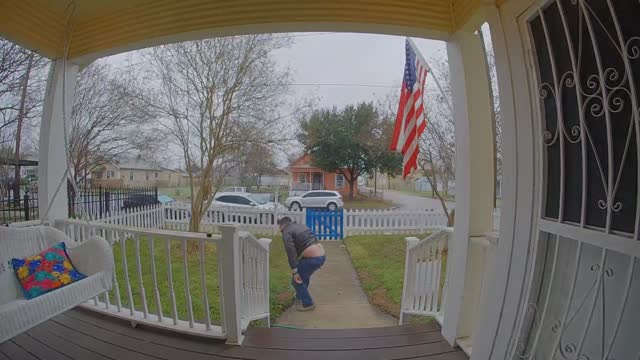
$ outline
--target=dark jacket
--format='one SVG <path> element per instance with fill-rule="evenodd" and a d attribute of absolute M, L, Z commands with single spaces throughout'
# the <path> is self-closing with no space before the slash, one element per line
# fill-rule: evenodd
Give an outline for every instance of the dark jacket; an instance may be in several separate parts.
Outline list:
<path fill-rule="evenodd" d="M 297 267 L 299 258 L 305 249 L 311 245 L 317 242 L 317 240 L 311 229 L 304 225 L 296 223 L 290 223 L 282 230 L 282 236 L 285 249 L 287 254 L 290 267 L 293 269 Z"/>

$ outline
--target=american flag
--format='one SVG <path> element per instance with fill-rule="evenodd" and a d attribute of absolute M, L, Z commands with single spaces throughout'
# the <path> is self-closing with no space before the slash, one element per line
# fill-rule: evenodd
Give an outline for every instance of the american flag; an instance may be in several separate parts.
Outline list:
<path fill-rule="evenodd" d="M 423 103 L 423 95 L 425 83 L 429 68 L 411 41 L 407 38 L 406 43 L 406 61 L 400 99 L 398 109 L 391 146 L 391 150 L 402 153 L 403 155 L 403 178 L 405 178 L 413 171 L 417 169 L 417 159 L 419 152 L 419 139 L 426 127 L 426 122 Z"/>

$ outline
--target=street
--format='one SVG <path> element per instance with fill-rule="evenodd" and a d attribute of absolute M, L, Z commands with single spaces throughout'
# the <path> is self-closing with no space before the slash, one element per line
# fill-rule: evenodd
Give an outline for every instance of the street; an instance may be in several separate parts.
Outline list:
<path fill-rule="evenodd" d="M 378 188 L 378 192 L 383 192 L 383 199 L 393 202 L 395 206 L 401 209 L 432 209 L 441 210 L 441 202 L 436 198 L 432 198 L 386 189 L 382 190 Z M 362 187 L 362 191 L 366 194 L 373 190 L 372 188 Z M 455 204 L 452 202 L 446 202 L 449 209 Z"/>

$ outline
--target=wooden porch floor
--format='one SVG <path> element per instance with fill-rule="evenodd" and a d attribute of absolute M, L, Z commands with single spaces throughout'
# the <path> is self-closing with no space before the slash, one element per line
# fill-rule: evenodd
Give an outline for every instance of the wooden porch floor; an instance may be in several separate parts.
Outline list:
<path fill-rule="evenodd" d="M 299 330 L 254 328 L 248 331 L 243 346 L 229 346 L 220 341 L 170 333 L 141 326 L 133 328 L 126 322 L 75 308 L 0 345 L 0 360 L 73 359 L 95 359 L 99 360 L 114 359 L 138 359 L 142 360 L 161 359 L 191 360 L 258 359 L 329 359 L 333 360 L 352 359 L 417 359 L 440 360 L 468 360 L 467 356 L 459 349 L 451 348 L 440 335 L 439 328 L 434 325 L 407 325 L 399 327 L 339 330 Z"/>

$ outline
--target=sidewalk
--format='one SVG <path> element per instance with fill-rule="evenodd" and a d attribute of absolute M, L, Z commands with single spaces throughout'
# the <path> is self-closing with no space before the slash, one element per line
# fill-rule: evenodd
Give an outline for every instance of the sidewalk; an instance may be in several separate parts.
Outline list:
<path fill-rule="evenodd" d="M 316 310 L 308 312 L 300 312 L 291 307 L 277 319 L 276 324 L 302 328 L 334 329 L 378 327 L 398 325 L 398 320 L 391 316 L 381 311 L 369 303 L 358 279 L 357 274 L 342 241 L 329 240 L 322 242 L 327 254 L 327 263 L 311 277 L 310 291 L 316 305 Z"/>

